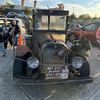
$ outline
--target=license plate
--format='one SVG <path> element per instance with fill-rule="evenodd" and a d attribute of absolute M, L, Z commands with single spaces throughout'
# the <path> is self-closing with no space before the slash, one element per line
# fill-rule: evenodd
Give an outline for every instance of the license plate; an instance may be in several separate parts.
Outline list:
<path fill-rule="evenodd" d="M 47 81 L 49 79 L 67 79 L 68 77 L 69 71 L 67 67 L 68 66 L 64 66 L 62 67 L 48 67 L 46 73 L 46 77 Z"/>

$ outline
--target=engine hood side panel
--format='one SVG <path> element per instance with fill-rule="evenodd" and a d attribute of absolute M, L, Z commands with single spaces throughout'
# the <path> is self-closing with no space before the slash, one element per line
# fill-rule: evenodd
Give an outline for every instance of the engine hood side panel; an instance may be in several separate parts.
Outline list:
<path fill-rule="evenodd" d="M 16 50 L 16 54 L 15 55 L 20 57 L 21 56 L 25 55 L 28 51 L 29 52 L 32 54 L 32 52 L 30 48 L 24 45 L 16 47 L 15 52 Z"/>

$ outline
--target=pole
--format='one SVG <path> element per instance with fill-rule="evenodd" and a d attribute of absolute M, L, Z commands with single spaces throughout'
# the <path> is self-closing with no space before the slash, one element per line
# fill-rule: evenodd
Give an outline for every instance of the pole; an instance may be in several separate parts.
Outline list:
<path fill-rule="evenodd" d="M 37 1 L 35 0 L 34 1 L 34 10 L 36 10 L 36 5 Z"/>
<path fill-rule="evenodd" d="M 7 5 L 7 0 L 6 1 L 6 7 Z"/>
<path fill-rule="evenodd" d="M 74 15 L 74 11 L 75 7 L 73 5 L 73 13 Z"/>
<path fill-rule="evenodd" d="M 25 0 L 21 0 L 21 5 L 23 8 Z"/>
<path fill-rule="evenodd" d="M 33 10 L 32 14 L 33 12 L 33 20 L 34 18 L 33 25 L 33 29 L 37 28 L 36 27 L 36 16 L 35 18 L 36 14 L 36 5 L 37 1 L 35 0 L 34 1 Z"/>

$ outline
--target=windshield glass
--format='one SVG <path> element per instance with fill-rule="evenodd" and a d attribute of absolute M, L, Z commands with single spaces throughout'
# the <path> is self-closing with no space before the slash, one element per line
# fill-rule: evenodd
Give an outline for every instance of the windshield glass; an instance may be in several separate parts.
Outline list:
<path fill-rule="evenodd" d="M 51 29 L 56 30 L 65 30 L 65 17 L 63 16 L 51 16 L 50 19 L 50 30 L 53 30 Z"/>
<path fill-rule="evenodd" d="M 51 17 L 45 16 L 40 16 L 42 17 L 39 16 L 34 19 L 36 19 L 35 30 L 65 30 L 65 25 L 66 19 L 65 21 L 65 16 L 49 16 Z"/>

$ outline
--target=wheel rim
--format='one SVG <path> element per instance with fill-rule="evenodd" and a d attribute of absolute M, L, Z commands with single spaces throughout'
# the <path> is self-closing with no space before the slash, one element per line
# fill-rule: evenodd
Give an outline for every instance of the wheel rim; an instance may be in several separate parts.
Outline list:
<path fill-rule="evenodd" d="M 100 45 L 100 39 L 97 39 L 97 43 L 99 43 Z"/>

